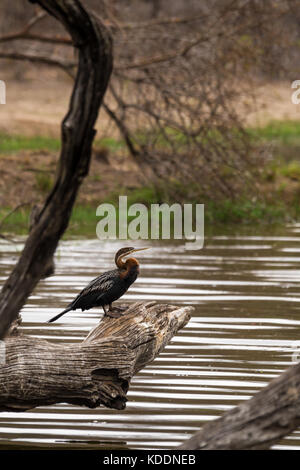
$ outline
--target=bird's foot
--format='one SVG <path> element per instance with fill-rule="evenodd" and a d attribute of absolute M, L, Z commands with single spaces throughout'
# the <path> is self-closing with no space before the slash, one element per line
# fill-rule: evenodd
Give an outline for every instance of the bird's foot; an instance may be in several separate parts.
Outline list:
<path fill-rule="evenodd" d="M 127 309 L 126 305 L 121 307 L 113 307 L 106 311 L 106 315 L 112 318 L 118 318 L 122 316 L 125 312 Z"/>

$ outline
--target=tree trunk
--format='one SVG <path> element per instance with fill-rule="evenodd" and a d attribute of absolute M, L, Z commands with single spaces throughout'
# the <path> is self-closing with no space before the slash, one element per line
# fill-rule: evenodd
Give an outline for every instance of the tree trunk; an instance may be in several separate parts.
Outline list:
<path fill-rule="evenodd" d="M 62 145 L 56 180 L 52 190 L 48 196 L 37 220 L 28 237 L 23 251 L 17 264 L 2 289 L 0 300 L 0 340 L 7 333 L 11 323 L 15 321 L 22 306 L 44 273 L 44 267 L 51 261 L 59 240 L 68 224 L 74 202 L 80 186 L 89 169 L 92 142 L 95 134 L 94 126 L 103 97 L 107 87 L 112 68 L 112 52 L 111 39 L 104 26 L 89 15 L 78 0 L 37 0 L 32 3 L 37 3 L 62 23 L 70 34 L 74 45 L 79 50 L 79 58 L 77 74 L 71 98 L 69 110 L 62 123 Z"/>
<path fill-rule="evenodd" d="M 181 445 L 178 449 L 201 450 L 245 450 L 268 449 L 285 436 L 288 435 L 300 425 L 300 363 L 287 369 L 287 370 L 249 400 L 227 412 L 220 418 L 204 425 L 202 429 Z"/>
<path fill-rule="evenodd" d="M 132 376 L 149 363 L 159 354 L 177 331 L 185 326 L 189 319 L 193 307 L 176 307 L 168 305 L 160 305 L 153 302 L 143 303 L 139 302 L 129 307 L 121 317 L 117 318 L 104 317 L 98 325 L 89 334 L 82 343 L 70 344 L 59 344 L 23 335 L 7 337 L 1 350 L 5 355 L 5 360 L 0 361 L 0 411 L 24 411 L 37 406 L 43 406 L 62 402 L 94 408 L 102 404 L 109 408 L 124 409 L 127 401 L 126 396 Z"/>

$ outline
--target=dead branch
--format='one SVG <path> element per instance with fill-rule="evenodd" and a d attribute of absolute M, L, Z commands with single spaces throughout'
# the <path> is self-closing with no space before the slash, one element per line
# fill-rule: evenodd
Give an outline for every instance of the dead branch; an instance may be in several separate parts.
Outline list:
<path fill-rule="evenodd" d="M 36 15 L 32 17 L 24 27 L 24 28 L 19 31 L 7 34 L 0 36 L 0 43 L 12 41 L 17 40 L 23 40 L 21 39 L 32 40 L 42 42 L 47 42 L 55 44 L 66 45 L 73 46 L 72 40 L 68 37 L 56 36 L 55 37 L 45 36 L 39 34 L 31 33 L 31 29 L 40 21 L 47 16 L 47 12 L 41 11 L 36 14 Z"/>
<path fill-rule="evenodd" d="M 74 61 L 68 61 L 65 59 L 60 58 L 46 55 L 25 53 L 13 52 L 8 52 L 0 51 L 0 58 L 24 61 L 28 61 L 34 63 L 39 63 L 44 64 L 50 66 L 62 68 L 66 73 L 74 78 L 74 73 L 73 75 L 72 70 L 76 67 L 77 63 Z"/>
<path fill-rule="evenodd" d="M 60 21 L 70 34 L 74 45 L 79 50 L 79 59 L 76 79 L 68 112 L 62 123 L 62 146 L 55 184 L 47 198 L 36 222 L 28 237 L 23 251 L 16 266 L 5 283 L 0 295 L 0 338 L 4 337 L 10 326 L 16 319 L 20 310 L 43 274 L 43 268 L 52 258 L 59 240 L 67 226 L 78 190 L 84 178 L 88 173 L 92 144 L 95 134 L 94 126 L 110 76 L 112 68 L 111 38 L 104 26 L 91 17 L 78 0 L 36 0 L 38 4 L 50 14 Z"/>
<path fill-rule="evenodd" d="M 19 204 L 16 206 L 6 214 L 2 218 L 0 221 L 0 231 L 3 226 L 6 220 L 13 214 L 21 208 L 27 206 L 31 205 L 33 201 L 29 201 L 27 202 L 26 202 Z"/>
<path fill-rule="evenodd" d="M 22 31 L 23 32 L 11 33 L 6 35 L 0 36 L 0 43 L 2 43 L 17 40 L 28 40 L 47 43 L 56 44 L 67 46 L 73 46 L 72 42 L 69 38 L 61 36 L 48 36 L 37 34 L 24 32 Z"/>
<path fill-rule="evenodd" d="M 161 352 L 171 339 L 189 320 L 192 307 L 177 307 L 149 302 L 145 303 L 139 302 L 129 307 L 122 317 L 113 319 L 105 316 L 81 344 L 60 344 L 26 336 L 9 336 L 5 341 L 6 359 L 5 364 L 0 366 L 0 411 L 24 411 L 37 406 L 43 406 L 63 402 L 94 408 L 101 405 L 117 409 L 124 409 L 126 405 L 126 396 L 132 376 L 152 361 Z"/>
<path fill-rule="evenodd" d="M 26 34 L 30 34 L 30 31 L 33 27 L 35 25 L 40 21 L 47 16 L 46 12 L 42 11 L 41 11 L 31 18 L 21 31 L 1 36 L 0 37 L 0 42 L 4 42 L 24 37 Z"/>
<path fill-rule="evenodd" d="M 170 17 L 163 17 L 152 19 L 147 21 L 131 22 L 126 22 L 114 19 L 110 21 L 112 22 L 106 21 L 105 23 L 109 28 L 120 30 L 134 30 L 150 28 L 157 26 L 177 25 L 182 24 L 187 24 L 195 22 L 195 21 L 204 20 L 210 17 L 212 14 L 211 12 L 207 14 L 200 14 L 192 16 Z M 96 18 L 100 18 L 96 11 L 92 11 Z"/>
<path fill-rule="evenodd" d="M 4 215 L 0 221 L 0 231 L 4 225 L 4 224 L 9 217 L 21 208 L 32 204 L 32 201 L 28 201 L 30 202 L 27 202 L 19 204 L 16 206 L 5 215 Z M 16 243 L 18 242 L 11 237 L 2 233 L 0 233 L 0 238 L 4 240 L 8 241 L 11 243 Z"/>

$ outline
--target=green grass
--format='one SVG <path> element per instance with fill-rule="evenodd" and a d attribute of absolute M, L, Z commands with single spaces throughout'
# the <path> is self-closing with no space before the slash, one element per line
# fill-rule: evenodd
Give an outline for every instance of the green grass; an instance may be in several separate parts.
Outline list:
<path fill-rule="evenodd" d="M 11 135 L 0 133 L 0 154 L 13 154 L 22 151 L 40 151 L 59 152 L 61 144 L 59 139 L 49 137 L 37 136 L 29 137 L 31 136 Z M 96 139 L 94 143 L 94 148 L 99 148 L 104 147 L 113 152 L 117 151 L 125 147 L 125 142 L 114 138 L 105 137 L 100 139 Z"/>
<path fill-rule="evenodd" d="M 272 121 L 262 127 L 250 128 L 246 129 L 249 135 L 256 141 L 266 142 L 289 147 L 300 146 L 300 121 L 287 120 L 285 121 Z M 136 132 L 136 141 L 142 144 L 146 144 L 148 140 L 155 139 L 157 145 L 163 147 L 169 145 L 168 138 L 174 143 L 177 143 L 179 147 L 188 142 L 189 138 L 178 129 L 171 128 L 166 126 L 163 131 L 159 129 L 157 132 L 144 130 L 142 129 Z M 227 143 L 222 134 L 222 133 L 219 129 L 209 129 L 195 139 L 204 145 L 208 140 L 212 140 L 216 143 L 220 142 L 223 146 Z M 237 142 L 241 135 L 239 129 L 232 129 L 232 134 L 236 136 Z"/>
<path fill-rule="evenodd" d="M 125 142 L 121 139 L 116 139 L 108 137 L 103 137 L 103 138 L 95 140 L 94 145 L 95 148 L 99 148 L 104 147 L 111 151 L 111 152 L 115 152 L 122 149 L 126 148 L 126 146 Z"/>
<path fill-rule="evenodd" d="M 266 144 L 271 144 L 273 159 L 265 166 L 257 177 L 267 184 L 276 183 L 276 187 L 267 197 L 267 202 L 261 201 L 254 201 L 246 194 L 237 200 L 226 200 L 218 201 L 208 200 L 200 191 L 199 187 L 185 186 L 181 182 L 173 181 L 159 187 L 147 186 L 131 190 L 127 188 L 121 188 L 116 192 L 108 195 L 102 202 L 110 202 L 117 206 L 119 194 L 128 195 L 128 206 L 137 203 L 142 203 L 148 206 L 152 203 L 171 203 L 181 201 L 193 203 L 205 203 L 205 213 L 206 227 L 227 226 L 267 226 L 274 223 L 280 224 L 292 220 L 300 220 L 300 185 L 297 191 L 297 182 L 300 182 L 300 121 L 275 121 L 263 127 L 249 130 L 252 138 Z M 48 150 L 55 151 L 59 150 L 60 144 L 58 139 L 39 137 L 14 137 L 0 134 L 0 153 L 12 153 L 24 150 Z M 72 236 L 95 237 L 97 224 L 100 218 L 96 216 L 96 207 L 75 205 L 69 226 L 65 234 L 65 238 Z M 29 207 L 24 207 L 12 214 L 0 228 L 0 233 L 26 234 L 28 230 Z M 124 141 L 111 138 L 103 138 L 95 141 L 95 147 L 105 147 L 113 152 L 125 148 Z M 47 172 L 39 172 L 35 177 L 37 187 L 41 193 L 47 193 L 52 185 L 52 179 Z M 182 144 L 182 136 L 175 133 L 171 130 L 166 130 Z M 292 182 L 294 192 L 289 195 L 289 199 L 284 198 Z M 10 208 L 0 209 L 0 223 L 3 216 L 8 212 Z M 164 137 L 160 136 L 160 143 L 164 144 Z"/>
<path fill-rule="evenodd" d="M 242 224 L 247 225 L 251 224 L 262 225 L 278 223 L 284 223 L 287 219 L 287 214 L 285 205 L 279 201 L 277 202 L 267 203 L 259 201 L 253 202 L 255 201 L 243 200 L 236 201 L 225 200 L 218 203 L 210 201 L 205 205 L 205 216 L 207 223 L 228 224 Z M 296 216 L 296 210 L 291 210 L 290 217 Z"/>
<path fill-rule="evenodd" d="M 34 137 L 18 136 L 14 136 L 1 133 L 0 136 L 0 154 L 11 154 L 26 150 L 35 151 L 58 151 L 60 148 L 60 140 L 58 139 L 51 138 L 39 136 Z"/>
<path fill-rule="evenodd" d="M 255 129 L 249 129 L 250 134 L 254 137 L 261 139 L 262 141 L 271 142 L 269 141 L 275 142 L 289 146 L 300 143 L 300 121 L 287 120 L 289 121 L 272 121 L 263 127 L 253 128 Z"/>
<path fill-rule="evenodd" d="M 46 172 L 39 172 L 35 174 L 35 181 L 36 187 L 38 191 L 44 194 L 48 193 L 52 187 L 53 183 L 53 180 L 52 175 Z"/>
<path fill-rule="evenodd" d="M 282 224 L 287 221 L 299 219 L 300 215 L 300 209 L 297 201 L 291 204 L 288 209 L 278 196 L 276 202 L 267 203 L 245 200 L 230 201 L 232 200 L 224 200 L 219 202 L 207 201 L 198 201 L 205 204 L 205 230 L 210 232 L 214 229 L 227 226 L 238 229 L 242 227 L 267 227 L 271 224 Z M 96 227 L 101 218 L 96 215 L 96 207 L 76 205 L 73 210 L 70 222 L 67 230 L 63 238 L 78 237 L 96 238 Z M 28 223 L 30 211 L 30 207 L 24 207 L 10 215 L 0 227 L 0 233 L 6 234 L 25 235 L 28 233 Z M 0 221 L 9 212 L 9 208 L 0 210 Z M 113 198 L 112 200 L 116 208 L 116 217 L 118 225 L 118 207 Z M 147 202 L 144 197 L 144 202 L 147 206 L 154 202 L 152 198 Z M 136 192 L 136 202 L 142 202 Z M 134 203 L 135 199 L 131 194 L 130 204 Z M 128 217 L 128 223 L 134 218 Z M 171 225 L 173 218 L 171 215 Z"/>
<path fill-rule="evenodd" d="M 72 236 L 81 237 L 96 237 L 96 225 L 99 219 L 96 216 L 96 207 L 75 206 L 73 210 L 69 226 L 63 238 L 68 238 Z M 7 216 L 7 214 L 12 210 L 9 208 L 0 208 L 0 234 L 28 235 L 30 210 L 31 211 L 30 206 L 24 206 L 14 212 L 6 218 L 2 225 L 1 223 L 2 219 Z"/>
<path fill-rule="evenodd" d="M 288 146 L 300 143 L 300 121 L 273 121 L 263 127 L 252 128 L 247 130 L 253 138 L 268 142 L 277 142 Z M 57 152 L 60 148 L 60 139 L 41 136 L 33 136 L 11 135 L 0 132 L 0 153 L 12 153 L 24 150 L 40 151 L 45 150 Z M 156 138 L 158 145 L 166 145 L 168 136 L 175 142 L 182 144 L 186 143 L 186 137 L 183 133 L 176 129 L 166 127 L 163 132 L 159 130 L 156 134 L 151 131 L 140 130 L 136 132 L 136 140 L 142 143 L 146 143 L 149 138 Z M 95 140 L 94 147 L 106 147 L 112 152 L 127 148 L 126 147 L 124 140 L 107 137 L 103 137 Z M 210 130 L 208 135 L 216 140 L 220 139 L 221 135 L 219 131 Z"/>
<path fill-rule="evenodd" d="M 278 166 L 294 161 L 300 161 L 300 121 L 294 121 L 290 120 L 288 121 L 272 121 L 265 126 L 260 128 L 250 129 L 249 132 L 252 138 L 257 142 L 268 145 L 271 153 Z"/>
<path fill-rule="evenodd" d="M 291 180 L 300 181 L 300 162 L 296 161 L 292 161 L 285 165 L 281 165 L 278 169 L 278 170 L 282 175 Z"/>
<path fill-rule="evenodd" d="M 30 210 L 29 206 L 24 206 L 9 215 L 11 208 L 0 208 L 0 234 L 7 234 L 26 235 L 28 232 L 29 218 Z"/>

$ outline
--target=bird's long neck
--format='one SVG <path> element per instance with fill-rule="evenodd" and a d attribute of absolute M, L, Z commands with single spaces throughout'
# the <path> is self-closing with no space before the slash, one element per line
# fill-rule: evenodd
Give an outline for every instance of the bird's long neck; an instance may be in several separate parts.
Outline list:
<path fill-rule="evenodd" d="M 117 264 L 117 265 L 120 270 L 120 275 L 122 279 L 127 278 L 130 274 L 133 271 L 137 273 L 139 272 L 139 262 L 134 258 L 130 258 L 125 261 L 124 263 L 122 260 L 122 264 Z"/>
<path fill-rule="evenodd" d="M 123 261 L 122 256 L 116 256 L 119 254 L 117 253 L 115 257 L 115 262 L 116 266 L 120 269 L 125 269 L 126 267 L 126 262 Z"/>

